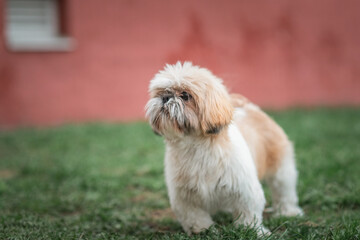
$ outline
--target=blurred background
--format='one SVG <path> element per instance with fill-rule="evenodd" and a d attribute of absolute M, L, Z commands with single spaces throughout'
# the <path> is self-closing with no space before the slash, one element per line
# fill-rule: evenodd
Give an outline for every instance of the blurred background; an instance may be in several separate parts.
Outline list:
<path fill-rule="evenodd" d="M 298 189 L 300 206 L 304 209 L 305 218 L 283 219 L 264 214 L 264 223 L 273 233 L 271 239 L 360 239 L 360 144 L 360 1 L 356 0 L 255 0 L 181 0 L 0 0 L 0 239 L 258 239 L 256 233 L 233 228 L 231 215 L 214 216 L 216 230 L 189 238 L 184 234 L 170 209 L 163 173 L 164 144 L 162 138 L 156 136 L 144 119 L 144 107 L 148 99 L 148 85 L 153 76 L 168 63 L 186 60 L 207 68 L 223 79 L 230 91 L 241 93 L 264 108 L 286 132 L 295 144 L 299 176 Z M 271 206 L 270 194 L 265 184 L 267 207 Z"/>
<path fill-rule="evenodd" d="M 220 1 L 208 0 L 190 1 L 158 0 L 154 1 L 136 0 L 0 0 L 0 30 L 2 34 L 0 41 L 0 127 L 33 126 L 45 126 L 71 122 L 94 121 L 123 121 L 144 119 L 144 106 L 148 98 L 147 88 L 150 78 L 167 63 L 186 60 L 210 69 L 223 80 L 231 91 L 241 93 L 260 105 L 269 109 L 281 109 L 297 106 L 339 106 L 360 104 L 360 2 L 355 0 L 299 1 L 278 0 L 274 1 Z"/>

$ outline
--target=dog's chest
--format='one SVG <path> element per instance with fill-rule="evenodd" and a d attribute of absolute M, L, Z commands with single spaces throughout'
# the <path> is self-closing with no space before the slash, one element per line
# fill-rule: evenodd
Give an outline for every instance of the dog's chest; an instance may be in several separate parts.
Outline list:
<path fill-rule="evenodd" d="M 227 177 L 227 164 L 228 154 L 219 148 L 203 148 L 198 146 L 194 146 L 180 151 L 177 150 L 175 155 L 172 151 L 172 158 L 168 160 L 168 174 L 171 175 L 175 185 L 193 192 L 206 195 L 213 194 L 221 188 L 223 187 Z"/>

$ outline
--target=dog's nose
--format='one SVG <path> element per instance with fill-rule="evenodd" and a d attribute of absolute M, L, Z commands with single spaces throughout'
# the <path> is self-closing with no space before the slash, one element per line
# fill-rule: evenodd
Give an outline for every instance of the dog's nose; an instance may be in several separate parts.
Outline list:
<path fill-rule="evenodd" d="M 166 96 L 162 96 L 162 100 L 163 104 L 167 103 L 170 99 L 172 96 L 170 95 L 164 95 Z"/>

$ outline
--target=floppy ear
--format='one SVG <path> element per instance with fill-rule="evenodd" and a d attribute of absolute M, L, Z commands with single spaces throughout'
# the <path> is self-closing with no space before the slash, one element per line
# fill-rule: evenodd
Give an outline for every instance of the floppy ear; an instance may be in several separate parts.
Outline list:
<path fill-rule="evenodd" d="M 198 99 L 200 100 L 196 102 L 199 104 L 200 122 L 200 126 L 203 133 L 207 135 L 216 134 L 220 132 L 222 128 L 226 126 L 231 122 L 233 114 L 233 107 L 232 107 L 229 95 L 223 85 L 218 88 L 215 86 L 207 86 L 208 89 L 202 99 Z"/>

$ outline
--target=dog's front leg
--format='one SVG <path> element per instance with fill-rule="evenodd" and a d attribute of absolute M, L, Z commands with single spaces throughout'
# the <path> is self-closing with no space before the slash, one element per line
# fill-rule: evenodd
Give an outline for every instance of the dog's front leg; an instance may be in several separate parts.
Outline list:
<path fill-rule="evenodd" d="M 242 184 L 241 190 L 242 190 L 239 194 L 240 196 L 238 200 L 234 205 L 233 215 L 235 219 L 235 226 L 242 225 L 255 227 L 260 235 L 263 234 L 268 234 L 269 230 L 265 228 L 262 224 L 262 215 L 265 205 L 265 198 L 262 187 L 259 181 L 256 176 L 246 179 L 251 181 L 242 181 L 241 186 Z"/>
<path fill-rule="evenodd" d="M 172 209 L 183 228 L 185 232 L 189 235 L 192 233 L 198 233 L 209 228 L 213 223 L 212 219 L 209 213 L 199 207 L 195 207 L 194 204 L 179 197 L 175 197 L 171 202 Z"/>

